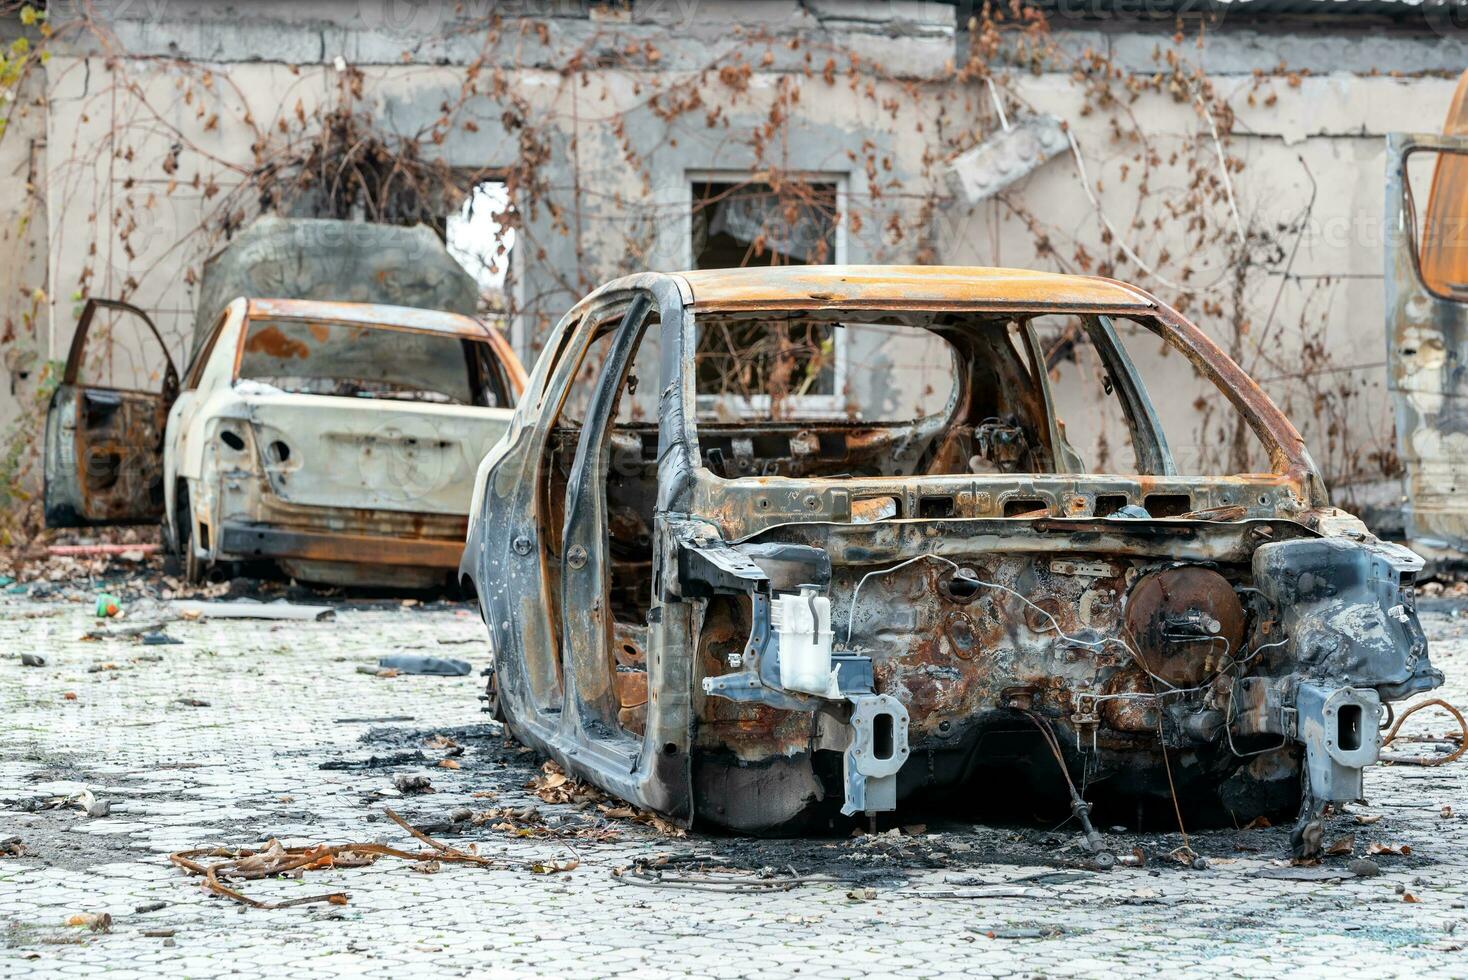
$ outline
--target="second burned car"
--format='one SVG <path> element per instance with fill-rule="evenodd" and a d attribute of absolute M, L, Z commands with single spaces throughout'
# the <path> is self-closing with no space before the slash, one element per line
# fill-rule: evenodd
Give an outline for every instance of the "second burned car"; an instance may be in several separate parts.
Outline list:
<path fill-rule="evenodd" d="M 550 336 L 504 439 L 481 465 L 461 573 L 481 604 L 495 658 L 488 696 L 515 735 L 610 792 L 684 821 L 769 833 L 894 809 L 925 793 L 976 811 L 995 799 L 1056 798 L 1084 820 L 1093 801 L 1221 819 L 1297 813 L 1296 848 L 1316 848 L 1324 803 L 1359 799 L 1388 703 L 1439 685 L 1412 602 L 1419 559 L 1333 507 L 1298 433 L 1259 388 L 1191 323 L 1145 292 L 1115 281 L 1010 270 L 951 268 L 790 267 L 638 275 L 607 284 L 576 306 Z M 1194 378 L 1212 394 L 1199 398 L 1254 447 L 1205 473 L 1196 447 L 1172 440 L 1137 368 L 1138 344 L 1151 356 L 1165 348 L 1180 391 Z M 853 383 L 852 337 L 902 335 L 942 377 L 913 380 L 884 366 L 896 403 L 933 393 L 924 409 L 869 418 L 842 396 Z M 1085 347 L 1097 394 L 1055 379 Z M 1120 419 L 1109 435 L 1093 428 L 1108 403 Z"/>
<path fill-rule="evenodd" d="M 163 521 L 166 541 L 190 581 L 200 581 L 213 564 L 272 561 L 296 578 L 332 584 L 430 588 L 452 580 L 462 546 L 474 467 L 504 431 L 525 377 L 509 344 L 490 326 L 463 315 L 379 304 L 240 298 L 226 305 L 203 334 L 187 371 L 178 376 L 156 327 L 143 311 L 124 303 L 96 300 L 87 303 L 47 423 L 46 517 L 51 527 Z M 156 346 L 165 364 L 160 376 L 90 377 L 118 349 L 137 351 Z M 108 344 L 128 333 L 132 344 Z"/>

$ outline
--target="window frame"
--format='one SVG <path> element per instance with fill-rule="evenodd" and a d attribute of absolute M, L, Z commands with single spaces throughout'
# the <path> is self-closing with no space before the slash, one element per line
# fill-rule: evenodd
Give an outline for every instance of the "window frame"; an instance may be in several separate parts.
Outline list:
<path fill-rule="evenodd" d="M 796 406 L 798 414 L 815 419 L 844 417 L 849 339 L 842 324 L 835 322 L 832 326 L 834 357 L 831 394 L 809 394 L 789 397 L 787 401 Z M 686 269 L 697 270 L 693 241 L 693 215 L 695 185 L 706 183 L 751 183 L 749 171 L 736 170 L 685 170 L 683 185 L 683 251 Z M 791 171 L 784 176 L 797 180 L 834 185 L 836 194 L 836 215 L 831 265 L 845 265 L 848 260 L 848 236 L 847 227 L 849 171 Z M 746 398 L 734 395 L 709 395 L 697 394 L 697 407 L 700 412 L 724 406 L 737 415 L 755 418 L 768 417 L 771 407 L 771 396 L 755 394 Z M 693 357 L 697 357 L 697 324 L 695 319 Z"/>

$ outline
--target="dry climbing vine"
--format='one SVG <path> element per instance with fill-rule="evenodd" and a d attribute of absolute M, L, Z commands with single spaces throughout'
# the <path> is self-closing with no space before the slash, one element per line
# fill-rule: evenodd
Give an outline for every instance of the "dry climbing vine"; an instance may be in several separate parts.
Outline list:
<path fill-rule="evenodd" d="M 1134 280 L 1195 318 L 1237 361 L 1280 382 L 1270 386 L 1286 405 L 1312 414 L 1329 481 L 1341 482 L 1396 465 L 1389 449 L 1364 447 L 1350 427 L 1350 375 L 1335 374 L 1319 314 L 1288 326 L 1271 311 L 1266 329 L 1258 330 L 1260 286 L 1284 264 L 1299 228 L 1262 222 L 1251 209 L 1244 161 L 1232 150 L 1233 109 L 1200 66 L 1207 24 L 1192 24 L 1156 47 L 1152 73 L 1125 71 L 1101 51 L 1067 49 L 1040 8 L 1018 0 L 985 6 L 966 27 L 967 55 L 920 78 L 893 71 L 828 32 L 784 36 L 748 27 L 737 45 L 692 69 L 664 70 L 658 44 L 610 22 L 579 46 L 521 67 L 519 54 L 529 43 L 552 52 L 545 23 L 493 15 L 454 24 L 452 35 L 477 40 L 478 55 L 454 72 L 436 116 L 408 131 L 381 119 L 377 75 L 345 63 L 293 68 L 265 119 L 223 69 L 182 59 L 132 59 L 84 3 L 74 23 L 43 24 L 17 61 L 0 63 L 0 90 L 14 91 L 62 36 L 82 43 L 108 71 L 89 93 L 90 105 L 113 112 L 109 137 L 85 148 L 50 148 L 74 158 L 53 163 L 52 207 L 110 209 L 110 221 L 92 221 L 92 242 L 52 241 L 51 247 L 88 252 L 75 281 L 48 284 L 78 299 L 98 292 L 131 297 L 175 276 L 195 284 L 201 260 L 259 214 L 278 213 L 437 226 L 485 178 L 504 181 L 511 204 L 496 219 L 517 231 L 516 251 L 544 270 L 556 236 L 571 242 L 575 264 L 547 270 L 560 303 L 617 274 L 645 268 L 669 222 L 647 161 L 695 129 L 750 162 L 748 182 L 776 198 L 771 224 L 814 210 L 862 241 L 875 261 L 950 262 L 956 238 L 988 225 L 996 243 L 1000 224 L 1025 229 L 1039 266 Z M 1061 228 L 1045 220 L 1021 182 L 976 208 L 954 200 L 944 177 L 951 159 L 996 132 L 1001 120 L 1039 111 L 1026 95 L 1031 78 L 1061 76 L 1081 95 L 1081 116 L 1105 121 L 1105 145 L 1073 145 L 1076 177 L 1095 207 L 1086 219 Z M 898 180 L 890 152 L 871 139 L 846 154 L 852 183 L 839 210 L 827 203 L 823 187 L 789 164 L 804 106 L 840 88 L 864 104 L 874 126 L 911 127 L 901 137 L 923 141 L 917 179 Z M 161 183 L 125 180 L 101 197 L 66 181 L 110 171 L 109 161 L 133 161 L 137 144 L 164 134 L 170 147 L 159 163 Z M 440 150 L 457 135 L 477 132 L 488 120 L 514 144 L 508 162 L 493 169 L 452 167 Z M 132 239 L 155 225 L 147 216 L 185 190 L 203 200 L 195 219 L 141 265 Z M 759 376 L 759 385 L 807 385 L 830 350 L 812 337 L 776 344 L 775 369 Z M 1218 454 L 1220 465 L 1248 466 L 1250 433 L 1201 403 L 1198 442 Z M 627 174 L 636 174 L 640 197 L 599 191 L 583 140 L 592 131 L 609 134 Z M 1163 98 L 1188 107 L 1197 125 L 1183 135 L 1154 132 L 1138 107 L 1142 99 Z M 533 340 L 561 310 L 509 288 L 508 314 L 529 314 Z M 1268 105 L 1277 84 L 1298 85 L 1299 77 L 1282 69 L 1258 75 L 1247 99 Z M 328 98 L 309 104 L 294 80 L 323 75 L 331 80 Z M 777 258 L 771 230 L 753 238 L 745 259 L 754 264 Z M 663 128 L 634 139 L 627 124 L 633 112 L 650 114 Z M 182 108 L 154 106 L 159 77 L 171 79 Z M 554 153 L 570 155 L 570 184 L 551 184 Z M 228 153 L 210 136 L 225 128 L 250 135 Z M 587 226 L 616 227 L 615 248 L 598 247 Z M 535 72 L 550 89 L 531 100 L 519 72 Z M 125 275 L 100 269 L 110 248 L 128 258 Z M 779 357 L 803 358 L 801 370 L 780 369 Z M 1328 296 L 1304 308 L 1328 308 Z"/>

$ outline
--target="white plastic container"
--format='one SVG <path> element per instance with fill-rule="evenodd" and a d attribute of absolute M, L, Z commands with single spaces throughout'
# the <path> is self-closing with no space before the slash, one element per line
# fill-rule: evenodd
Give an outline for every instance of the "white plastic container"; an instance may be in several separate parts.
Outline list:
<path fill-rule="evenodd" d="M 832 663 L 832 641 L 830 600 L 811 587 L 802 587 L 798 594 L 784 593 L 776 595 L 771 601 L 771 623 L 778 637 L 781 686 L 787 690 L 827 697 L 839 697 L 839 684 Z"/>

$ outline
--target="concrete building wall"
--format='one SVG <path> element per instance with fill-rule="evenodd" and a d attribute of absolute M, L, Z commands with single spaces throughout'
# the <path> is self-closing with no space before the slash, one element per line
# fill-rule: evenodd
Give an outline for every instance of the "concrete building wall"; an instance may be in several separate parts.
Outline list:
<path fill-rule="evenodd" d="M 257 143 L 335 98 L 345 65 L 363 71 L 362 101 L 386 127 L 408 134 L 431 124 L 460 91 L 468 64 L 502 72 L 508 93 L 526 104 L 549 148 L 536 173 L 559 208 L 526 208 L 515 256 L 516 344 L 529 358 L 545 328 L 597 282 L 641 268 L 676 269 L 688 265 L 690 175 L 745 174 L 759 165 L 747 140 L 778 104 L 790 113 L 764 154 L 783 170 L 839 180 L 861 224 L 843 227 L 843 261 L 1005 265 L 1084 270 L 1081 254 L 1103 261 L 1121 237 L 1157 274 L 1123 263 L 1113 272 L 1176 303 L 1185 283 L 1194 294 L 1188 314 L 1246 365 L 1292 413 L 1328 472 L 1371 475 L 1346 449 L 1391 452 L 1392 434 L 1384 387 L 1381 262 L 1382 134 L 1395 129 L 1438 130 L 1467 50 L 1459 38 L 1415 30 L 1267 30 L 1227 23 L 1201 46 L 1172 44 L 1169 27 L 1057 18 L 1056 36 L 1067 50 L 1102 49 L 1123 73 L 1157 73 L 1163 48 L 1201 61 L 1235 115 L 1223 138 L 1245 168 L 1230 175 L 1242 229 L 1259 237 L 1245 277 L 1227 236 L 1198 245 L 1180 216 L 1215 145 L 1195 101 L 1146 90 L 1116 111 L 1086 111 L 1085 87 L 1066 71 L 1008 71 L 1001 77 L 1009 111 L 1053 112 L 1074 132 L 1096 205 L 1070 155 L 1060 155 L 997 199 L 973 207 L 951 196 L 941 163 L 954 145 L 994 131 L 994 112 L 983 83 L 953 81 L 954 6 L 936 3 L 637 3 L 630 16 L 576 3 L 537 5 L 535 21 L 503 20 L 499 44 L 487 51 L 482 21 L 492 5 L 353 2 L 219 4 L 193 0 L 149 3 L 116 4 L 105 41 L 81 34 L 46 65 L 46 237 L 16 254 L 48 256 L 49 355 L 62 356 L 75 323 L 74 292 L 130 297 L 152 311 L 182 357 L 194 312 L 193 272 L 224 239 L 217 222 L 223 200 L 247 218 L 254 204 L 242 187 Z M 871 414 L 895 410 L 932 384 L 935 369 L 926 351 L 895 346 L 880 332 L 854 330 L 845 350 L 844 398 Z M 457 168 L 512 168 L 523 132 L 504 128 L 504 97 L 474 96 L 433 151 Z M 1138 357 L 1169 420 L 1202 420 L 1208 404 L 1178 358 L 1158 358 L 1154 347 Z M 1143 131 L 1156 159 L 1139 194 L 1139 146 L 1116 136 L 1118 111 Z M 700 79 L 700 109 L 671 116 L 652 97 Z M 1320 375 L 1305 383 L 1292 375 L 1321 364 L 1324 347 L 1337 408 L 1321 411 Z M 1233 227 L 1231 210 L 1214 199 L 1201 207 L 1213 229 Z M 721 84 L 719 66 L 748 64 L 747 83 Z M 10 133 L 0 145 L 10 175 L 18 143 Z M 834 83 L 820 77 L 827 56 L 841 59 Z M 781 86 L 798 84 L 800 101 L 784 105 Z M 0 199 L 7 215 L 18 205 L 8 182 Z M 1269 75 L 1280 63 L 1312 73 Z M 1036 251 L 1042 233 L 1055 251 Z"/>

